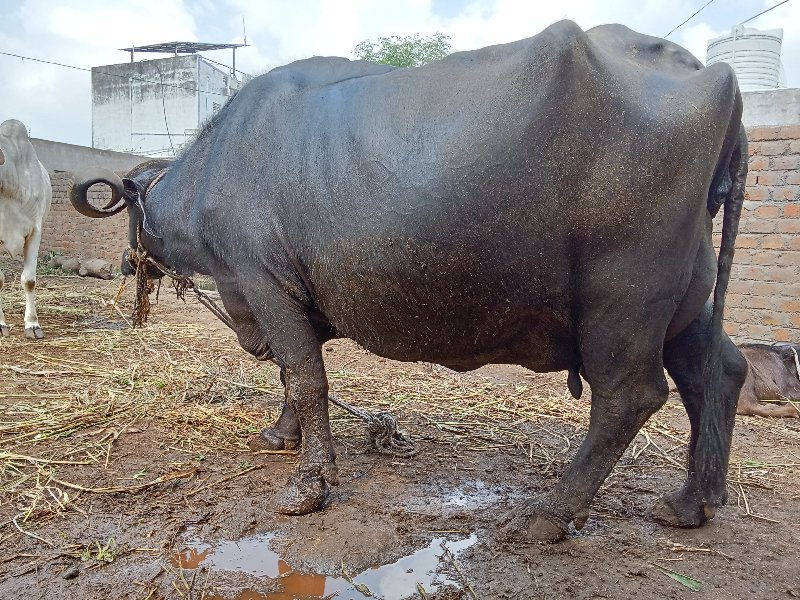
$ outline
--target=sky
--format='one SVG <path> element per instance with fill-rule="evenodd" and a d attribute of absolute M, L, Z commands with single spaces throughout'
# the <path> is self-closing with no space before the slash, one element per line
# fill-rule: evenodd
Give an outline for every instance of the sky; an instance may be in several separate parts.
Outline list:
<path fill-rule="evenodd" d="M 91 146 L 91 67 L 128 62 L 131 56 L 119 48 L 175 41 L 243 43 L 245 31 L 248 47 L 237 50 L 237 69 L 255 76 L 291 61 L 316 55 L 353 57 L 352 48 L 365 39 L 442 32 L 450 36 L 453 50 L 468 50 L 530 37 L 559 19 L 571 19 L 585 29 L 604 23 L 620 23 L 646 34 L 662 37 L 704 5 L 708 0 L 561 0 L 546 2 L 529 0 L 59 0 L 0 0 L 0 121 L 13 117 L 27 124 L 31 137 Z M 781 0 L 716 0 L 668 37 L 705 62 L 707 40 L 730 32 L 732 27 L 776 4 Z M 783 29 L 782 59 L 787 87 L 800 87 L 800 0 L 792 0 L 747 23 L 747 27 Z M 230 65 L 230 50 L 204 53 L 207 58 Z M 31 59 L 60 63 L 69 67 L 43 63 Z"/>

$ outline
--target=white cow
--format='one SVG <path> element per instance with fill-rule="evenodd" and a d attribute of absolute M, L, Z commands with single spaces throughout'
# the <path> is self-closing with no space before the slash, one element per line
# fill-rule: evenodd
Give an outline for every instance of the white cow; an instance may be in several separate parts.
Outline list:
<path fill-rule="evenodd" d="M 43 221 L 50 209 L 52 194 L 50 179 L 47 171 L 39 161 L 24 124 L 17 120 L 9 119 L 0 124 L 0 255 L 7 254 L 14 258 L 23 258 L 24 262 L 21 280 L 25 295 L 26 304 L 24 317 L 25 335 L 30 338 L 37 339 L 44 337 L 38 318 L 35 305 L 35 288 L 37 261 L 42 232 Z M 8 336 L 9 332 L 0 300 L 0 336 Z M 0 269 L 0 290 L 4 284 L 3 274 Z"/>

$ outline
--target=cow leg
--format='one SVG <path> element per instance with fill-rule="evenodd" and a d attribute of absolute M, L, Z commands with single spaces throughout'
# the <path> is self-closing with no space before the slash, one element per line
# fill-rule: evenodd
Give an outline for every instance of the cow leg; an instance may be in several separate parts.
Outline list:
<path fill-rule="evenodd" d="M 284 402 L 281 413 L 273 427 L 266 427 L 249 441 L 249 446 L 252 451 L 269 450 L 294 450 L 299 446 L 301 438 L 301 427 L 297 415 L 290 405 L 285 367 L 280 369 L 280 378 L 284 388 Z"/>
<path fill-rule="evenodd" d="M 24 331 L 26 336 L 31 339 L 40 339 L 45 336 L 39 324 L 35 303 L 36 274 L 39 248 L 41 239 L 41 232 L 37 227 L 25 241 L 24 250 L 24 263 L 21 277 L 21 281 L 25 295 Z"/>
<path fill-rule="evenodd" d="M 579 530 L 588 516 L 588 507 L 604 480 L 647 419 L 667 401 L 668 389 L 662 366 L 662 342 L 667 320 L 643 314 L 640 305 L 638 317 L 635 307 L 624 313 L 638 328 L 624 328 L 623 322 L 607 322 L 611 310 L 607 307 L 583 321 L 588 324 L 581 336 L 580 346 L 585 376 L 591 387 L 592 401 L 588 433 L 575 456 L 549 494 L 542 499 L 531 501 L 511 513 L 510 527 L 531 539 L 541 541 L 557 541 L 565 536 L 571 521 Z M 621 314 L 615 309 L 612 314 Z"/>
<path fill-rule="evenodd" d="M 2 295 L 0 295 L 0 337 L 6 337 L 10 335 L 9 329 L 6 323 L 4 314 L 2 306 Z M 0 270 L 0 291 L 1 293 L 4 286 L 4 275 L 2 270 Z"/>
<path fill-rule="evenodd" d="M 664 360 L 666 369 L 675 382 L 689 418 L 691 431 L 688 453 L 688 478 L 681 488 L 661 498 L 653 508 L 651 514 L 654 520 L 666 525 L 680 527 L 698 527 L 714 516 L 717 507 L 724 505 L 727 499 L 726 475 L 736 408 L 740 388 L 746 376 L 747 364 L 739 351 L 724 332 L 721 347 L 721 374 L 718 392 L 721 402 L 720 406 L 705 406 L 703 394 L 705 356 L 710 343 L 711 305 L 706 305 L 701 315 L 682 332 L 664 345 Z"/>

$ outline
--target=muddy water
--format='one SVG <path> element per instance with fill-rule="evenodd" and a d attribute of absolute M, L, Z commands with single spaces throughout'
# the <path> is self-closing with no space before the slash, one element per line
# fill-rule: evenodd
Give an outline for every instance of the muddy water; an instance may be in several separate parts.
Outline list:
<path fill-rule="evenodd" d="M 398 600 L 418 593 L 419 585 L 426 592 L 433 592 L 445 585 L 458 583 L 435 573 L 442 560 L 447 561 L 445 548 L 454 554 L 474 544 L 477 540 L 475 535 L 456 541 L 447 541 L 443 538 L 434 538 L 428 546 L 390 564 L 371 568 L 357 574 L 336 576 L 295 571 L 269 547 L 274 534 L 269 533 L 247 537 L 236 541 L 218 541 L 211 544 L 193 539 L 177 554 L 172 557 L 173 566 L 191 570 L 205 567 L 213 571 L 241 572 L 253 576 L 277 580 L 278 591 L 264 592 L 253 589 L 243 589 L 234 596 L 205 596 L 210 600 L 314 600 L 328 598 L 332 593 L 341 600 L 380 596 L 386 600 Z"/>

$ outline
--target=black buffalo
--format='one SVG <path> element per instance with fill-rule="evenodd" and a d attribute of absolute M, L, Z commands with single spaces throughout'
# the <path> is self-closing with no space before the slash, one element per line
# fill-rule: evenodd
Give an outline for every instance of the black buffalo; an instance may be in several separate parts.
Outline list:
<path fill-rule="evenodd" d="M 652 514 L 660 523 L 699 527 L 726 501 L 726 473 L 737 397 L 747 366 L 720 326 L 748 164 L 741 119 L 741 100 L 733 70 L 722 63 L 705 68 L 682 47 L 613 24 L 583 32 L 572 22 L 559 22 L 531 39 L 452 55 L 422 68 L 400 69 L 338 58 L 311 58 L 273 70 L 247 84 L 204 128 L 197 139 L 172 165 L 146 162 L 122 180 L 90 173 L 75 184 L 72 201 L 83 214 L 100 217 L 129 207 L 132 247 L 140 228 L 142 246 L 176 271 L 213 275 L 242 347 L 259 359 L 273 358 L 281 368 L 288 406 L 275 428 L 265 432 L 265 443 L 290 446 L 303 434 L 300 467 L 278 499 L 278 511 L 301 515 L 321 508 L 338 476 L 328 419 L 328 386 L 320 345 L 335 337 L 350 337 L 376 354 L 400 360 L 435 362 L 463 372 L 490 363 L 518 364 L 538 372 L 568 370 L 571 391 L 580 393 L 580 372 L 592 389 L 592 411 L 588 435 L 551 493 L 518 507 L 511 515 L 510 532 L 522 527 L 532 539 L 559 539 L 573 522 L 580 527 L 595 492 L 645 421 L 668 398 L 664 366 L 677 383 L 691 422 L 687 480 L 682 488 L 660 500 Z M 108 182 L 122 200 L 115 208 L 98 209 L 87 204 L 85 189 L 98 179 Z M 724 204 L 724 223 L 719 264 L 712 244 L 712 219 Z"/>

